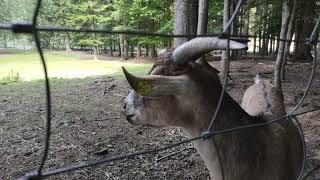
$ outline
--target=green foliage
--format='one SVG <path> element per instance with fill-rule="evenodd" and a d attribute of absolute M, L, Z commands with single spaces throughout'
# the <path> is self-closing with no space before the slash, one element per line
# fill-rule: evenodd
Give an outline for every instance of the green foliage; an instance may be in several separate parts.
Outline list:
<path fill-rule="evenodd" d="M 0 14 L 0 23 L 19 22 L 23 22 L 30 21 L 32 20 L 32 16 L 34 5 L 34 1 L 32 0 L 0 0 L 0 5 L 1 9 Z"/>
<path fill-rule="evenodd" d="M 14 70 L 10 70 L 10 72 L 6 75 L 0 79 L 0 83 L 1 85 L 5 85 L 9 83 L 18 82 L 22 81 L 22 79 L 19 73 L 17 72 L 12 71 Z"/>
<path fill-rule="evenodd" d="M 0 14 L 0 23 L 9 23 L 26 22 L 31 21 L 32 17 L 32 14 L 34 6 L 34 1 L 32 0 L 0 0 L 0 5 L 1 9 Z M 15 36 L 11 33 L 8 31 L 0 31 L 0 39 L 2 46 L 7 47 L 7 43 L 13 40 L 18 37 L 16 36 Z M 23 35 L 18 36 L 21 38 L 21 37 L 26 38 L 26 37 L 27 36 Z"/>
<path fill-rule="evenodd" d="M 220 3 L 224 1 L 221 1 L 209 0 L 209 9 L 208 20 L 209 18 L 208 25 L 208 32 L 221 32 L 223 29 L 223 11 L 224 7 L 223 3 Z"/>
<path fill-rule="evenodd" d="M 40 18 L 38 22 L 41 25 L 65 26 L 75 28 L 116 30 L 121 31 L 142 31 L 164 33 L 171 33 L 173 28 L 174 0 L 43 0 L 42 6 L 40 12 Z M 66 38 L 70 39 L 71 46 L 75 47 L 84 46 L 89 47 L 106 46 L 120 39 L 128 40 L 130 46 L 155 44 L 159 47 L 171 44 L 172 38 L 149 37 L 127 36 L 120 38 L 116 35 L 109 35 L 90 33 L 63 33 L 41 32 L 41 42 L 43 47 L 54 49 L 60 49 L 65 48 Z M 281 28 L 281 21 L 282 1 L 274 0 L 247 0 L 243 6 L 241 12 L 244 13 L 250 12 L 250 34 L 257 34 L 261 33 L 278 35 Z M 34 7 L 34 0 L 0 0 L 1 11 L 0 12 L 0 23 L 10 23 L 22 21 L 31 21 Z M 222 31 L 223 19 L 223 1 L 209 0 L 209 14 L 208 31 L 209 33 Z M 298 0 L 298 18 L 303 18 L 304 11 L 312 11 L 313 17 L 310 19 L 313 20 L 319 13 L 320 0 L 309 0 L 317 3 L 315 7 L 305 8 L 306 0 Z M 8 42 L 17 38 L 7 31 L 0 31 L 0 39 L 2 46 L 6 47 Z M 18 38 L 26 38 L 27 36 L 22 35 Z M 235 5 L 237 0 L 230 1 Z M 241 22 L 239 22 L 237 27 L 241 26 Z"/>
<path fill-rule="evenodd" d="M 58 0 L 52 1 L 48 0 L 44 2 L 41 15 L 41 24 L 51 24 L 63 26 L 67 26 L 80 29 L 83 28 L 92 29 L 105 28 L 106 26 L 112 19 L 111 15 L 112 5 L 108 0 L 91 0 L 87 1 L 69 0 Z M 72 43 L 74 44 L 86 46 L 95 46 L 102 45 L 105 39 L 103 39 L 100 35 L 83 33 L 70 33 L 71 35 Z M 52 39 L 54 33 L 43 33 L 42 39 Z M 55 38 L 60 39 L 65 38 L 66 34 L 56 34 Z M 43 44 L 48 46 L 50 45 L 49 40 Z"/>
<path fill-rule="evenodd" d="M 118 22 L 118 25 L 114 27 L 114 30 L 131 30 L 152 32 L 167 33 L 171 33 L 173 28 L 173 0 L 136 0 L 132 1 L 126 0 L 119 0 L 114 2 L 114 6 L 113 17 L 116 22 Z M 131 43 L 148 45 L 149 44 L 160 44 L 168 40 L 168 38 L 146 37 L 136 37 L 130 39 Z M 132 4 L 129 7 L 128 4 Z"/>

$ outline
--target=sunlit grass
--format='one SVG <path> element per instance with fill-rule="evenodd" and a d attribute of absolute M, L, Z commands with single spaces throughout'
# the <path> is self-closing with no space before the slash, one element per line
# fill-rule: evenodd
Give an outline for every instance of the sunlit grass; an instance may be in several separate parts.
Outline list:
<path fill-rule="evenodd" d="M 47 65 L 50 78 L 82 78 L 92 76 L 107 75 L 109 76 L 122 77 L 122 73 L 121 66 L 125 66 L 130 72 L 138 74 L 145 74 L 150 68 L 151 64 L 145 63 L 138 63 L 131 61 L 123 61 L 119 59 L 113 58 L 109 60 L 107 56 L 102 60 L 92 60 L 91 56 L 79 54 L 69 54 L 62 52 L 46 52 L 45 57 Z M 38 53 L 32 52 L 20 52 L 18 53 L 12 53 L 5 55 L 0 55 L 0 80 L 7 77 L 11 74 L 19 74 L 19 80 L 26 81 L 42 79 L 44 75 L 43 74 L 43 69 L 40 62 Z"/>
<path fill-rule="evenodd" d="M 1 85 L 5 85 L 9 83 L 15 82 L 19 82 L 22 81 L 22 80 L 19 73 L 11 71 L 10 71 L 8 75 L 5 76 L 0 78 L 0 83 Z"/>

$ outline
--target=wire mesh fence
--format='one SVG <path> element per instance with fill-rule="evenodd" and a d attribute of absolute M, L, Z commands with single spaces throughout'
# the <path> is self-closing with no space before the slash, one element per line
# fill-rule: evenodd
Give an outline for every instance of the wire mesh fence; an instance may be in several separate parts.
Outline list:
<path fill-rule="evenodd" d="M 153 153 L 162 151 L 191 142 L 199 140 L 206 140 L 215 136 L 218 135 L 240 131 L 252 128 L 257 128 L 267 126 L 282 121 L 294 121 L 298 126 L 302 140 L 304 138 L 301 126 L 296 117 L 314 111 L 320 110 L 320 108 L 310 110 L 301 112 L 297 112 L 302 105 L 310 89 L 315 75 L 317 60 L 317 43 L 319 42 L 317 34 L 317 30 L 320 23 L 320 16 L 317 21 L 313 31 L 308 39 L 298 42 L 309 43 L 314 47 L 314 56 L 311 74 L 303 95 L 299 102 L 291 112 L 284 116 L 271 120 L 267 122 L 221 130 L 213 131 L 214 124 L 221 106 L 228 82 L 229 67 L 227 67 L 227 71 L 224 72 L 223 89 L 220 96 L 218 105 L 210 124 L 207 130 L 197 137 L 191 139 L 187 139 L 161 148 L 151 149 L 130 154 L 126 154 L 109 158 L 102 159 L 84 162 L 82 164 L 56 168 L 46 171 L 42 171 L 47 159 L 50 147 L 51 127 L 51 91 L 46 62 L 44 58 L 43 51 L 41 47 L 39 33 L 40 31 L 51 32 L 73 32 L 78 33 L 82 32 L 89 33 L 122 34 L 141 36 L 164 37 L 170 38 L 190 37 L 217 37 L 228 40 L 228 45 L 226 50 L 230 51 L 229 42 L 235 38 L 239 41 L 239 38 L 245 40 L 249 38 L 256 38 L 256 36 L 244 35 L 232 36 L 229 30 L 239 11 L 244 2 L 243 0 L 239 0 L 235 9 L 226 27 L 226 31 L 218 33 L 214 33 L 203 35 L 182 35 L 159 33 L 154 33 L 138 31 L 112 31 L 101 29 L 78 29 L 62 27 L 46 26 L 37 26 L 37 22 L 42 0 L 37 0 L 36 8 L 33 14 L 33 19 L 31 24 L 0 24 L 0 29 L 5 30 L 11 30 L 15 33 L 23 33 L 32 34 L 42 63 L 44 74 L 46 98 L 46 129 L 43 153 L 39 166 L 36 172 L 32 172 L 21 178 L 24 179 L 40 179 L 58 174 L 74 171 L 79 169 L 125 159 L 129 159 L 140 155 Z M 304 169 L 302 169 L 298 179 L 305 179 L 313 172 L 320 167 L 317 167 L 303 177 L 302 175 Z M 281 39 L 277 38 L 278 41 L 296 41 L 298 40 Z M 230 64 L 230 55 L 227 58 L 227 63 Z M 304 147 L 304 163 L 306 158 L 305 151 L 305 144 Z M 264 37 L 262 38 L 270 39 L 270 37 Z"/>

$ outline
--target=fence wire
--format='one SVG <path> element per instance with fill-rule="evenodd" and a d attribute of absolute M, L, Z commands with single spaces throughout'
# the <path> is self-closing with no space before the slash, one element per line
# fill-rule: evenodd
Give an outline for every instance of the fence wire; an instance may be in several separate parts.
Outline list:
<path fill-rule="evenodd" d="M 229 72 L 230 56 L 230 40 L 234 39 L 238 40 L 242 38 L 257 38 L 257 36 L 243 35 L 231 36 L 229 30 L 245 0 L 239 0 L 237 4 L 236 8 L 226 26 L 226 31 L 219 33 L 213 33 L 205 35 L 179 35 L 160 33 L 154 33 L 139 31 L 110 31 L 102 29 L 76 29 L 64 27 L 42 26 L 37 26 L 37 21 L 42 0 L 37 0 L 36 7 L 33 16 L 32 24 L 0 24 L 0 29 L 5 30 L 11 30 L 15 33 L 28 33 L 33 35 L 37 50 L 39 54 L 43 68 L 45 81 L 46 103 L 46 131 L 44 144 L 43 155 L 38 168 L 36 172 L 29 173 L 20 179 L 39 179 L 88 167 L 95 166 L 113 161 L 132 158 L 140 155 L 154 153 L 162 151 L 191 142 L 198 140 L 206 140 L 217 135 L 236 132 L 250 128 L 259 128 L 267 126 L 280 121 L 290 121 L 293 123 L 294 120 L 299 130 L 301 137 L 303 140 L 303 152 L 304 156 L 303 161 L 303 167 L 300 172 L 299 179 L 305 179 L 315 171 L 320 168 L 320 165 L 302 177 L 306 157 L 304 136 L 301 125 L 297 119 L 297 116 L 320 110 L 320 108 L 310 110 L 297 113 L 296 112 L 302 105 L 309 91 L 315 75 L 317 56 L 317 43 L 320 42 L 318 39 L 317 34 L 318 27 L 320 23 L 320 16 L 309 38 L 303 41 L 265 37 L 261 37 L 259 38 L 272 39 L 282 41 L 309 43 L 314 46 L 314 56 L 311 74 L 303 96 L 295 108 L 291 112 L 284 116 L 271 120 L 267 122 L 241 126 L 223 130 L 219 130 L 213 131 L 214 123 L 221 106 L 225 92 L 226 86 L 228 82 L 227 76 Z M 51 98 L 50 83 L 48 75 L 47 68 L 40 42 L 39 33 L 40 31 L 49 32 L 73 32 L 77 33 L 81 32 L 90 33 L 119 34 L 124 34 L 140 36 L 149 36 L 173 38 L 186 37 L 218 37 L 228 40 L 227 51 L 229 55 L 227 57 L 227 68 L 224 75 L 225 79 L 224 80 L 223 90 L 221 93 L 216 111 L 206 132 L 197 137 L 191 139 L 187 139 L 158 149 L 150 149 L 130 154 L 126 154 L 92 161 L 88 161 L 81 164 L 57 168 L 43 172 L 43 168 L 47 159 L 50 146 L 51 128 Z"/>

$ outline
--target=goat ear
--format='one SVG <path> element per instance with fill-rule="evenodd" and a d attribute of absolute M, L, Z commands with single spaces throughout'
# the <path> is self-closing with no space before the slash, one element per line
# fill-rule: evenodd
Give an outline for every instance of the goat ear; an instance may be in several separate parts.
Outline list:
<path fill-rule="evenodd" d="M 198 63 L 199 64 L 212 72 L 219 74 L 221 72 L 219 71 L 213 67 L 206 61 L 202 58 L 201 58 L 197 61 Z"/>
<path fill-rule="evenodd" d="M 186 89 L 190 89 L 192 81 L 185 75 L 175 76 L 169 76 L 153 75 L 137 76 L 130 74 L 123 66 L 122 69 L 127 80 L 131 87 L 139 94 L 143 96 L 149 96 L 153 97 L 167 95 L 171 95 L 183 93 Z"/>

